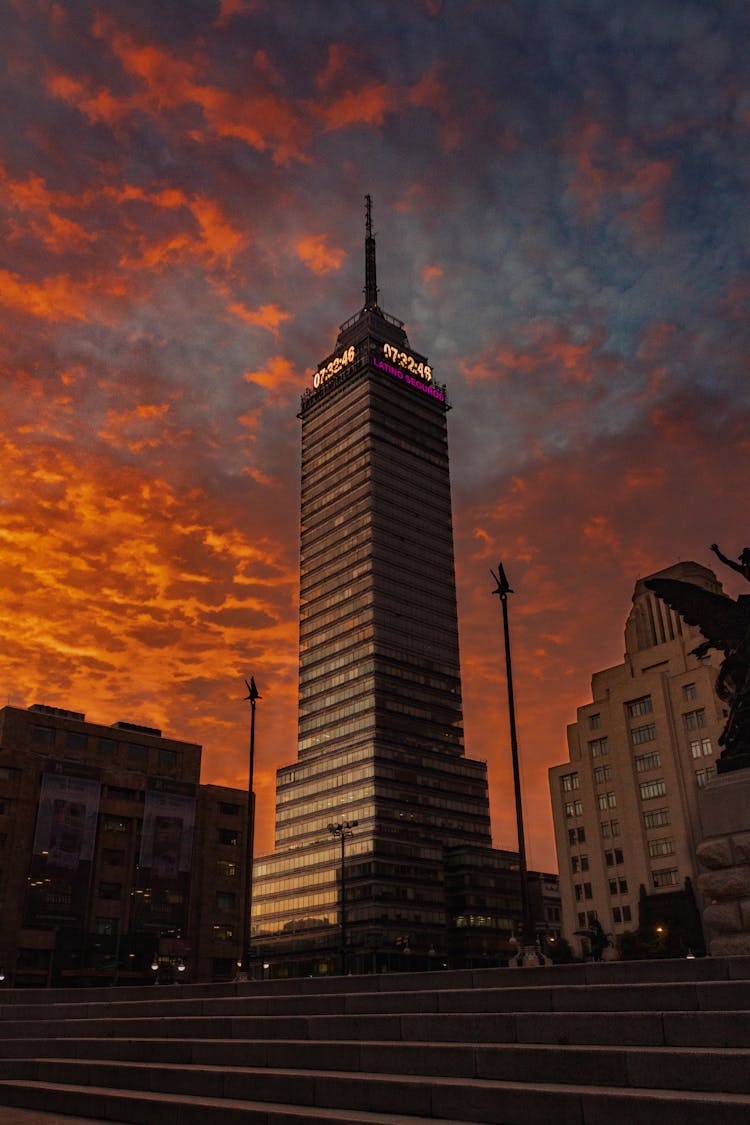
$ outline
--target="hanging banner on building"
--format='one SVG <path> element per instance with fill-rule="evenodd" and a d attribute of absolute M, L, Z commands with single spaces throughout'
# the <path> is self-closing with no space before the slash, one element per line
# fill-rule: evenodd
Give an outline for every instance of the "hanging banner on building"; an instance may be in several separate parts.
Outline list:
<path fill-rule="evenodd" d="M 147 784 L 138 876 L 139 904 L 134 928 L 140 932 L 155 931 L 180 935 L 186 928 L 196 804 L 194 784 L 155 779 Z"/>
<path fill-rule="evenodd" d="M 24 917 L 25 926 L 54 925 L 82 925 L 86 914 L 89 884 L 92 870 L 101 787 L 97 770 L 83 766 L 76 767 L 67 763 L 54 765 L 42 775 L 35 834 L 28 880 Z"/>

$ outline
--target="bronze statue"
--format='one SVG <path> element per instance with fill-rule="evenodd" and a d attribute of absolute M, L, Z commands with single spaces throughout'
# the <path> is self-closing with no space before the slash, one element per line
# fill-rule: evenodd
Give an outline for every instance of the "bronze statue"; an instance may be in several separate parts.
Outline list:
<path fill-rule="evenodd" d="M 729 716 L 718 742 L 724 747 L 716 766 L 719 773 L 750 766 L 750 595 L 742 595 L 736 600 L 722 594 L 717 594 L 694 584 L 671 579 L 647 579 L 645 585 L 691 625 L 697 626 L 706 640 L 692 652 L 701 659 L 712 646 L 725 654 L 717 677 L 716 690 L 719 697 L 729 705 Z M 750 548 L 744 548 L 736 563 L 723 554 L 715 543 L 710 548 L 723 563 L 750 581 Z"/>

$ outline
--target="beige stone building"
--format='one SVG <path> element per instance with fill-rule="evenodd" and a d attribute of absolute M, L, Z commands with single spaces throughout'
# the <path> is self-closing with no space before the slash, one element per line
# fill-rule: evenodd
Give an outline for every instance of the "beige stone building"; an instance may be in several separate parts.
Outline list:
<path fill-rule="evenodd" d="M 576 722 L 568 727 L 569 761 L 550 770 L 550 786 L 559 868 L 564 932 L 574 949 L 583 950 L 575 931 L 587 928 L 594 919 L 615 936 L 638 928 L 641 887 L 651 896 L 671 896 L 697 875 L 696 850 L 702 841 L 697 798 L 700 789 L 715 775 L 719 736 L 725 721 L 724 706 L 713 691 L 721 655 L 713 651 L 702 660 L 690 654 L 703 637 L 647 589 L 642 578 L 636 583 L 631 610 L 625 628 L 625 654 L 623 663 L 592 675 L 592 700 L 578 709 Z M 682 562 L 650 576 L 686 581 L 720 593 L 722 588 L 712 571 L 694 562 Z"/>

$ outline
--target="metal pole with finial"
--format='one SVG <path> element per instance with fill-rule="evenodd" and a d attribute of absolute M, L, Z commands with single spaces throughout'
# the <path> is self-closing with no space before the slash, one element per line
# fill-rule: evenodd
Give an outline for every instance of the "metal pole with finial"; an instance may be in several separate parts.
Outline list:
<path fill-rule="evenodd" d="M 247 980 L 251 977 L 251 925 L 254 840 L 255 800 L 253 789 L 254 767 L 255 720 L 256 703 L 260 696 L 252 675 L 250 681 L 244 680 L 249 693 L 244 700 L 250 702 L 251 712 L 247 803 L 247 844 L 245 860 L 245 877 L 243 923 L 243 940 L 240 979 Z"/>
<path fill-rule="evenodd" d="M 506 577 L 502 563 L 498 563 L 498 575 L 490 571 L 497 587 L 492 593 L 499 596 L 502 608 L 510 732 L 518 842 L 521 901 L 521 923 L 522 929 L 518 964 L 524 964 L 526 956 L 536 949 L 533 921 L 531 913 L 526 857 L 518 748 L 515 711 L 507 599 L 508 594 L 513 592 Z"/>

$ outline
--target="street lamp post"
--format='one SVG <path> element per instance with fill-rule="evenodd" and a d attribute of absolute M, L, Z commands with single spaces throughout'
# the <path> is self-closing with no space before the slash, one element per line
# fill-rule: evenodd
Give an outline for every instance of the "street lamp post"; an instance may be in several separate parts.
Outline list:
<path fill-rule="evenodd" d="M 346 838 L 353 836 L 353 830 L 358 824 L 357 820 L 350 821 L 344 821 L 328 824 L 328 830 L 332 836 L 340 840 L 340 883 L 341 887 L 340 906 L 340 955 L 342 976 L 346 974 L 347 965 L 346 961 L 347 955 L 346 896 L 345 845 Z"/>
<path fill-rule="evenodd" d="M 531 963 L 538 963 L 530 903 L 526 857 L 521 788 L 513 686 L 507 596 L 512 590 L 506 577 L 502 563 L 498 563 L 498 575 L 490 572 L 497 585 L 493 593 L 499 596 L 502 608 L 510 732 L 518 842 L 522 916 L 521 921 L 521 948 L 518 958 L 518 964 Z"/>
<path fill-rule="evenodd" d="M 251 713 L 247 805 L 247 845 L 245 861 L 245 873 L 243 929 L 242 960 L 238 979 L 243 980 L 251 979 L 251 926 L 254 843 L 254 824 L 255 802 L 253 788 L 254 772 L 255 717 L 256 703 L 260 696 L 253 677 L 251 676 L 250 682 L 245 681 L 248 691 L 245 700 L 250 702 Z"/>

